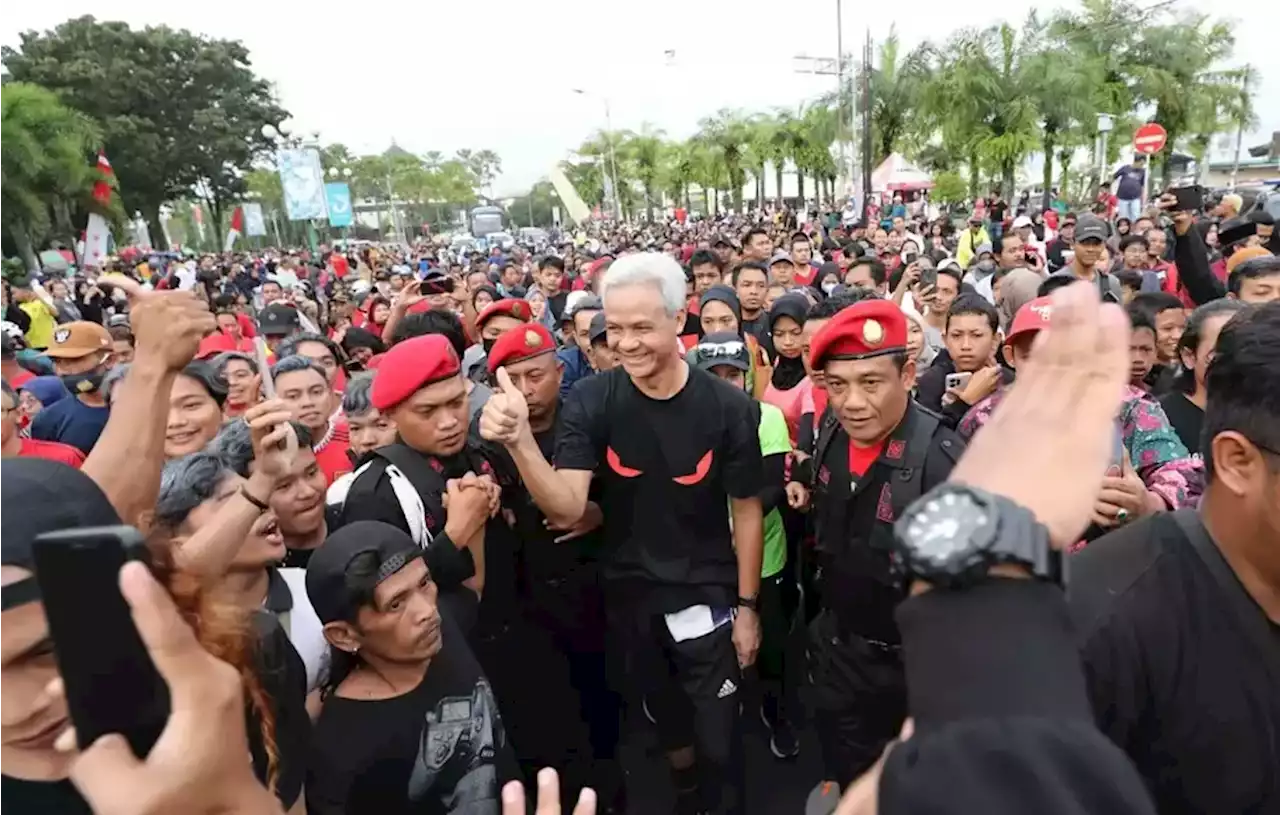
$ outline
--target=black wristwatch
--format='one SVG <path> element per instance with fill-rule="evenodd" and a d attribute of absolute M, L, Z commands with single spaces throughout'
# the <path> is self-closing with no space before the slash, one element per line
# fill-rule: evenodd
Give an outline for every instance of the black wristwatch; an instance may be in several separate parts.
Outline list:
<path fill-rule="evenodd" d="M 1031 511 L 1011 500 L 979 489 L 958 484 L 946 483 L 933 489 L 909 506 L 895 525 L 895 553 L 909 575 L 940 587 L 962 588 L 984 581 L 991 566 L 1011 564 L 1025 568 L 1037 579 L 1062 584 L 1062 564 L 1060 554 L 1052 548 L 1047 528 L 1037 520 Z"/>
<path fill-rule="evenodd" d="M 758 613 L 759 609 L 758 596 L 754 597 L 747 597 L 739 596 L 737 599 L 737 607 L 744 607 Z"/>

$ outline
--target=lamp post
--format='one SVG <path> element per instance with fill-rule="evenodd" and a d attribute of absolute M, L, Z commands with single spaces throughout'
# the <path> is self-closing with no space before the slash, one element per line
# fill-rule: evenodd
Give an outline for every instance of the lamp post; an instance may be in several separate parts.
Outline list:
<path fill-rule="evenodd" d="M 609 173 L 613 196 L 611 204 L 614 216 L 617 220 L 622 220 L 621 214 L 617 172 L 616 155 L 613 138 L 609 137 L 608 143 Z M 611 105 L 607 97 L 591 93 L 579 88 L 573 88 L 572 93 L 584 96 L 594 96 L 604 104 L 606 133 L 611 134 L 613 129 L 611 119 Z"/>

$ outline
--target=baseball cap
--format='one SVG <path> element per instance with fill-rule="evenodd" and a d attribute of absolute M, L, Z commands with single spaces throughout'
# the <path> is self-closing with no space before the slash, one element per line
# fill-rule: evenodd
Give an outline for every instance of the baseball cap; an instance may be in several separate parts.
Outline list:
<path fill-rule="evenodd" d="M 1257 223 L 1241 217 L 1233 217 L 1222 222 L 1219 226 L 1218 236 L 1220 244 L 1224 247 L 1240 242 L 1256 234 L 1257 230 Z"/>
<path fill-rule="evenodd" d="M 1087 213 L 1080 216 L 1076 223 L 1074 242 L 1081 243 L 1090 240 L 1105 241 L 1110 235 L 1110 229 L 1106 222 L 1094 215 Z"/>
<path fill-rule="evenodd" d="M 387 523 L 375 521 L 357 521 L 337 529 L 313 552 L 306 569 L 305 584 L 308 598 L 319 620 L 324 624 L 342 620 L 351 620 L 375 587 L 424 554 L 407 533 Z M 348 573 L 357 557 L 362 559 L 359 577 Z"/>
<path fill-rule="evenodd" d="M 993 247 L 991 243 L 983 243 L 974 248 L 974 255 L 977 256 L 984 254 L 993 254 Z"/>
<path fill-rule="evenodd" d="M 778 263 L 784 263 L 793 264 L 793 261 L 789 253 L 785 251 L 779 250 L 771 257 L 769 264 L 771 266 Z"/>
<path fill-rule="evenodd" d="M 586 310 L 594 310 L 599 311 L 603 309 L 603 305 L 601 300 L 598 296 L 585 292 L 572 292 L 569 296 L 564 315 L 566 319 L 571 319 L 576 313 Z M 576 294 L 584 295 L 576 298 L 572 296 Z"/>
<path fill-rule="evenodd" d="M 734 332 L 716 332 L 704 336 L 695 347 L 695 366 L 702 370 L 708 370 L 719 365 L 729 365 L 744 372 L 750 370 L 750 356 L 745 340 Z"/>
<path fill-rule="evenodd" d="M 1023 227 L 1028 227 L 1033 225 L 1031 218 L 1025 215 L 1020 215 L 1015 218 L 1012 224 L 1012 229 L 1017 229 Z"/>
<path fill-rule="evenodd" d="M 49 460 L 30 457 L 5 459 L 0 466 L 0 506 L 3 510 L 0 520 L 0 564 L 33 570 L 33 542 L 43 533 L 79 528 L 120 525 L 118 514 L 97 484 L 85 474 L 70 466 Z M 0 603 L 5 609 L 39 600 L 38 587 L 33 576 L 5 586 L 0 592 Z"/>
<path fill-rule="evenodd" d="M 601 311 L 593 315 L 589 328 L 588 334 L 590 343 L 594 344 L 598 341 L 602 341 L 607 339 L 607 325 L 604 312 Z"/>
<path fill-rule="evenodd" d="M 264 336 L 286 336 L 300 329 L 300 319 L 297 310 L 290 306 L 282 304 L 272 304 L 264 308 L 259 314 L 258 318 L 261 331 Z"/>
<path fill-rule="evenodd" d="M 1032 334 L 1049 327 L 1052 310 L 1051 297 L 1047 296 L 1034 299 L 1024 304 L 1016 313 L 1005 338 L 1007 343 L 1024 334 Z"/>
<path fill-rule="evenodd" d="M 110 352 L 113 347 L 111 338 L 105 327 L 99 323 L 87 321 L 76 321 L 58 326 L 54 331 L 52 341 L 45 353 L 50 358 L 76 359 L 86 357 L 101 352 Z"/>

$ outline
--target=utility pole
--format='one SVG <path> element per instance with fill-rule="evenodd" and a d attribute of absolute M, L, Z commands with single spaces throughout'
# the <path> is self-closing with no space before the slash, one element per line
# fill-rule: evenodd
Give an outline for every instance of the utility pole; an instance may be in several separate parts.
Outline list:
<path fill-rule="evenodd" d="M 1235 152 L 1229 187 L 1234 190 L 1237 183 L 1242 147 L 1243 134 L 1249 97 L 1249 79 L 1251 72 L 1251 65 L 1245 64 L 1241 94 L 1241 108 L 1236 137 Z"/>
<path fill-rule="evenodd" d="M 871 113 L 873 100 L 870 82 L 873 54 L 871 34 L 867 28 L 863 57 L 862 84 L 863 98 L 863 143 L 862 147 L 863 173 L 862 221 L 867 224 L 869 204 L 872 194 L 872 163 L 871 150 L 872 146 Z"/>
<path fill-rule="evenodd" d="M 837 115 L 839 114 L 844 93 L 844 79 L 846 64 L 845 53 L 843 47 L 842 0 L 835 0 L 836 10 L 837 56 L 837 90 L 836 103 Z M 853 169 L 856 165 L 854 142 L 855 129 L 850 127 L 849 162 L 846 166 L 846 152 L 844 140 L 840 141 L 840 151 L 839 164 L 842 173 L 849 167 L 848 183 L 852 186 L 854 176 Z M 853 108 L 853 84 L 851 79 L 849 86 L 850 104 Z"/>

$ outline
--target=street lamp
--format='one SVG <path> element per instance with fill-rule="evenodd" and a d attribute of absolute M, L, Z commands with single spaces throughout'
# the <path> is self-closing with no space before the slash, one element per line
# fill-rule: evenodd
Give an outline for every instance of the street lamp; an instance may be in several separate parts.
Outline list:
<path fill-rule="evenodd" d="M 621 214 L 615 148 L 611 136 L 608 140 L 609 156 L 609 172 L 613 194 L 612 207 L 615 219 L 621 220 Z M 606 133 L 612 133 L 611 110 L 610 102 L 607 97 L 595 94 L 580 88 L 574 88 L 570 90 L 576 94 L 589 97 L 594 96 L 603 102 L 605 114 Z"/>

